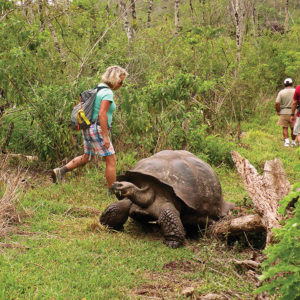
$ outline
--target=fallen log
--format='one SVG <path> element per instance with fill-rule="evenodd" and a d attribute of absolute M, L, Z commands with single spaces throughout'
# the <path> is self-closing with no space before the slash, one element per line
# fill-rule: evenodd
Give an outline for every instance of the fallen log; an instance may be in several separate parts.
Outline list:
<path fill-rule="evenodd" d="M 259 215 L 247 215 L 239 217 L 232 219 L 225 219 L 215 223 L 215 224 L 211 226 L 211 232 L 212 234 L 217 236 L 224 235 L 238 235 L 242 233 L 243 232 L 260 232 L 265 231 L 265 228 Z"/>
<path fill-rule="evenodd" d="M 232 151 L 231 153 L 238 172 L 242 178 L 246 189 L 254 205 L 254 210 L 258 214 L 241 216 L 233 219 L 224 219 L 214 224 L 209 228 L 214 235 L 226 235 L 230 234 L 234 235 L 243 234 L 243 232 L 256 232 L 265 231 L 267 236 L 266 245 L 273 242 L 273 236 L 272 229 L 280 227 L 280 222 L 283 218 L 278 213 L 279 201 L 290 192 L 291 186 L 285 175 L 283 165 L 279 159 L 275 159 L 271 161 L 267 161 L 264 166 L 264 172 L 261 176 L 254 167 L 248 160 L 242 157 L 239 153 Z"/>

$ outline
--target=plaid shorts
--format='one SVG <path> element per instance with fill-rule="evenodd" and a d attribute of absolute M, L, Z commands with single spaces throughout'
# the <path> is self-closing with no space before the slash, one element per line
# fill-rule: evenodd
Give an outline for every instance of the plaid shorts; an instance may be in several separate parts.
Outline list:
<path fill-rule="evenodd" d="M 115 152 L 112 144 L 110 140 L 110 145 L 108 149 L 105 148 L 103 139 L 101 127 L 95 123 L 88 128 L 89 129 L 82 130 L 83 137 L 84 141 L 84 153 L 90 155 L 98 155 L 102 157 L 111 155 L 115 154 Z"/>

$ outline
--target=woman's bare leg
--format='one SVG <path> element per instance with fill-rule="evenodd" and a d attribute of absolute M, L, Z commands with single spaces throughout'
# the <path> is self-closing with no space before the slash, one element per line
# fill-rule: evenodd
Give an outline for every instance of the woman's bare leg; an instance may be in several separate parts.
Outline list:
<path fill-rule="evenodd" d="M 52 176 L 53 182 L 57 183 L 61 183 L 62 181 L 62 179 L 66 172 L 68 172 L 76 168 L 85 164 L 89 161 L 89 155 L 85 154 L 82 155 L 77 157 L 73 159 L 68 163 L 64 166 L 60 168 L 56 168 L 52 170 Z"/>
<path fill-rule="evenodd" d="M 115 154 L 111 154 L 113 155 L 106 156 L 104 157 L 106 165 L 106 169 L 105 174 L 107 182 L 109 188 L 111 188 L 112 184 L 116 181 L 116 158 Z"/>
<path fill-rule="evenodd" d="M 64 166 L 66 167 L 68 171 L 73 170 L 73 169 L 83 165 L 87 163 L 89 160 L 89 156 L 88 154 L 84 154 L 82 155 L 77 157 L 73 159 L 68 163 Z"/>

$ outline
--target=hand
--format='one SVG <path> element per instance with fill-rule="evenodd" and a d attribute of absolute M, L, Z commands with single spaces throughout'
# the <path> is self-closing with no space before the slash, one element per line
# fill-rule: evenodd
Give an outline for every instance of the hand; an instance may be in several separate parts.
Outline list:
<path fill-rule="evenodd" d="M 104 138 L 103 139 L 104 144 L 103 142 L 103 144 L 106 149 L 109 149 L 110 145 L 110 141 L 109 141 L 108 137 Z"/>
<path fill-rule="evenodd" d="M 290 120 L 292 124 L 293 123 L 295 122 L 295 116 L 291 116 Z"/>

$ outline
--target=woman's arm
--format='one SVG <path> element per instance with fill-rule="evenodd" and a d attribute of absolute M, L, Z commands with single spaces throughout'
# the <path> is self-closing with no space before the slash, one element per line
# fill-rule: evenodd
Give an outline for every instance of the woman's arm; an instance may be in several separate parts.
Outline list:
<path fill-rule="evenodd" d="M 111 101 L 106 100 L 102 100 L 100 107 L 99 113 L 98 118 L 99 116 L 99 121 L 102 132 L 102 134 L 104 142 L 104 146 L 107 150 L 109 148 L 110 144 L 109 138 L 108 137 L 107 120 L 108 120 L 107 113 L 109 108 L 111 104 Z"/>

